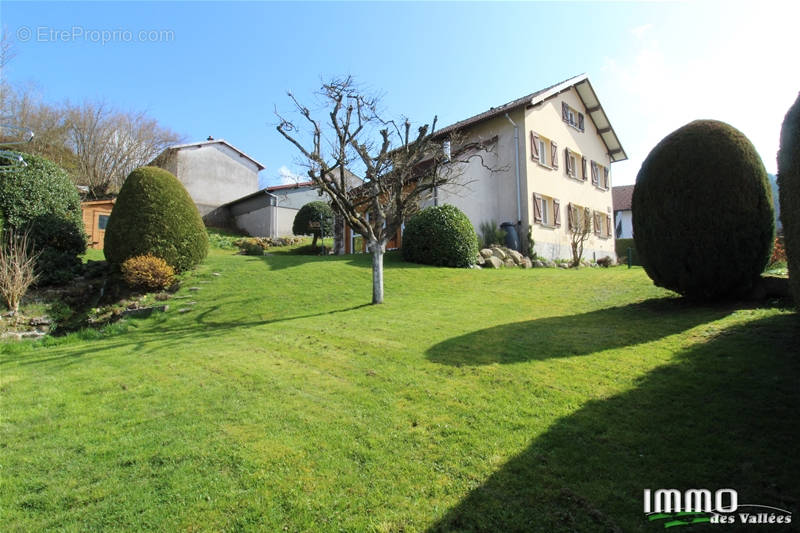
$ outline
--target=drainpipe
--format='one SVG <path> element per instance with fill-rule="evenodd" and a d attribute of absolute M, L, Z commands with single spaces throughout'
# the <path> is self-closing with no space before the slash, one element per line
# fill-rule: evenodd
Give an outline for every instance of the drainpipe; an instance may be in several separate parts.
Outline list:
<path fill-rule="evenodd" d="M 518 233 L 521 233 L 521 197 L 520 174 L 519 143 L 519 132 L 517 124 L 513 121 L 507 113 L 504 115 L 514 128 L 515 163 L 516 179 L 517 205 L 517 221 Z M 520 234 L 520 240 L 522 240 L 522 236 Z"/>

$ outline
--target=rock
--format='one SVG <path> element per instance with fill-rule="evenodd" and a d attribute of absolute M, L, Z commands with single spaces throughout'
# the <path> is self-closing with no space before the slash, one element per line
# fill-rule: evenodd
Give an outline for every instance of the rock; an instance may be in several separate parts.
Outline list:
<path fill-rule="evenodd" d="M 492 256 L 488 258 L 486 258 L 486 268 L 490 267 L 496 269 L 497 269 L 501 268 L 503 264 L 501 260 L 497 257 L 496 256 Z"/>
<path fill-rule="evenodd" d="M 569 268 L 569 265 L 566 263 L 561 262 L 563 263 L 557 263 L 558 268 L 567 269 Z"/>
<path fill-rule="evenodd" d="M 30 319 L 29 324 L 31 326 L 37 327 L 38 326 L 50 326 L 52 323 L 52 319 L 46 316 L 36 317 Z"/>
<path fill-rule="evenodd" d="M 219 272 L 216 272 L 212 273 L 212 275 L 217 277 L 221 275 Z"/>
<path fill-rule="evenodd" d="M 504 266 L 509 267 L 516 267 L 517 265 L 511 257 L 509 256 L 504 262 Z"/>
<path fill-rule="evenodd" d="M 481 266 L 485 264 L 485 259 L 482 255 L 478 255 L 476 262 L 477 265 Z"/>
<path fill-rule="evenodd" d="M 178 313 L 186 313 L 192 311 L 192 309 L 190 308 L 180 308 L 179 310 L 178 308 Z"/>
<path fill-rule="evenodd" d="M 545 260 L 544 263 L 547 268 L 554 268 L 556 267 L 556 263 L 554 261 L 550 260 Z"/>
<path fill-rule="evenodd" d="M 597 264 L 603 267 L 607 268 L 613 264 L 613 260 L 610 256 L 606 256 L 602 258 L 601 258 L 596 261 Z"/>
<path fill-rule="evenodd" d="M 474 269 L 478 269 L 479 270 L 483 268 L 479 265 L 475 264 L 476 265 L 472 265 L 470 268 Z"/>
<path fill-rule="evenodd" d="M 534 266 L 534 267 L 541 268 L 545 267 L 546 266 L 544 262 L 538 259 L 533 262 Z"/>
<path fill-rule="evenodd" d="M 493 255 L 498 258 L 502 261 L 504 261 L 508 256 L 505 251 L 501 248 L 497 247 L 492 249 Z"/>
<path fill-rule="evenodd" d="M 200 287 L 189 287 L 188 291 L 199 291 L 200 289 Z"/>
<path fill-rule="evenodd" d="M 159 306 L 147 307 L 135 309 L 129 309 L 122 312 L 122 317 L 148 317 L 155 312 L 165 312 L 169 309 L 169 305 L 161 305 Z"/>
<path fill-rule="evenodd" d="M 484 258 L 488 258 L 492 256 L 494 252 L 490 249 L 486 248 L 480 250 L 479 254 Z"/>
<path fill-rule="evenodd" d="M 519 252 L 515 250 L 510 250 L 509 249 L 508 254 L 514 261 L 517 265 L 521 264 L 523 260 L 524 256 Z"/>
<path fill-rule="evenodd" d="M 519 266 L 522 268 L 524 268 L 528 269 L 533 267 L 533 264 L 530 258 L 524 256 L 522 262 Z"/>

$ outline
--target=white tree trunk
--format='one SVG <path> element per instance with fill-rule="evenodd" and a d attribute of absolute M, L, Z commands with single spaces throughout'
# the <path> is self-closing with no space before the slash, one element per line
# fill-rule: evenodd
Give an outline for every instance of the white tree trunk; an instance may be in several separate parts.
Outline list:
<path fill-rule="evenodd" d="M 385 251 L 385 244 L 378 242 L 370 242 L 368 247 L 372 254 L 373 291 L 372 304 L 382 304 L 384 300 L 383 265 L 383 259 Z"/>

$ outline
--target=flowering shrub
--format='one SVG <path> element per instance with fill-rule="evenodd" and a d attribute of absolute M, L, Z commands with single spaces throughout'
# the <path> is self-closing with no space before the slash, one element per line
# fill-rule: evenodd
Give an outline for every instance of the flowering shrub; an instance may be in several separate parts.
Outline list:
<path fill-rule="evenodd" d="M 769 263 L 771 265 L 778 263 L 787 263 L 787 257 L 782 237 L 777 237 L 776 235 L 774 243 L 773 250 Z"/>
<path fill-rule="evenodd" d="M 126 283 L 131 287 L 140 288 L 151 290 L 158 290 L 166 288 L 173 284 L 174 277 L 174 270 L 167 262 L 160 258 L 150 255 L 143 255 L 130 258 L 123 262 L 121 266 L 123 277 Z"/>

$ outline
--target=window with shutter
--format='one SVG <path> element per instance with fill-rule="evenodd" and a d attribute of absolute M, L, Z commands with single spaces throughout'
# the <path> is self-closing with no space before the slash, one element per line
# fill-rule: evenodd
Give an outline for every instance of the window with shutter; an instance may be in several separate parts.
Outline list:
<path fill-rule="evenodd" d="M 603 167 L 603 185 L 605 189 L 608 189 L 610 184 L 609 183 L 609 168 L 607 167 Z"/>
<path fill-rule="evenodd" d="M 591 181 L 593 185 L 598 185 L 598 166 L 596 162 L 595 161 L 591 161 Z"/>
<path fill-rule="evenodd" d="M 606 236 L 609 237 L 611 236 L 611 230 L 612 232 L 611 225 L 611 219 L 612 218 L 607 215 L 605 216 L 606 224 Z"/>
<path fill-rule="evenodd" d="M 579 113 L 578 116 L 578 129 L 582 132 L 584 132 L 584 115 L 581 113 Z"/>
<path fill-rule="evenodd" d="M 532 159 L 538 162 L 540 158 L 539 143 L 539 137 L 532 130 L 530 133 Z"/>
<path fill-rule="evenodd" d="M 582 157 L 582 178 L 585 182 L 587 179 L 587 161 L 586 157 Z"/>
<path fill-rule="evenodd" d="M 574 207 L 572 203 L 568 203 L 567 207 L 568 229 L 572 231 L 576 230 L 575 229 L 574 216 L 573 211 Z"/>
<path fill-rule="evenodd" d="M 569 107 L 567 103 L 566 102 L 562 102 L 562 118 L 565 122 L 569 122 Z"/>
<path fill-rule="evenodd" d="M 551 165 L 554 169 L 558 169 L 558 152 L 557 145 L 555 142 L 551 141 Z"/>
<path fill-rule="evenodd" d="M 534 194 L 534 200 L 533 204 L 534 210 L 534 221 L 540 223 L 542 222 L 542 198 L 539 194 Z"/>
<path fill-rule="evenodd" d="M 595 211 L 594 216 L 594 233 L 599 236 L 601 232 L 601 228 L 603 227 L 601 221 L 601 213 Z"/>
<path fill-rule="evenodd" d="M 566 174 L 571 176 L 572 174 L 572 170 L 570 158 L 570 152 L 568 148 L 565 148 L 565 166 Z"/>
<path fill-rule="evenodd" d="M 556 199 L 552 199 L 553 207 L 553 223 L 555 227 L 561 227 L 560 214 L 560 202 Z"/>

